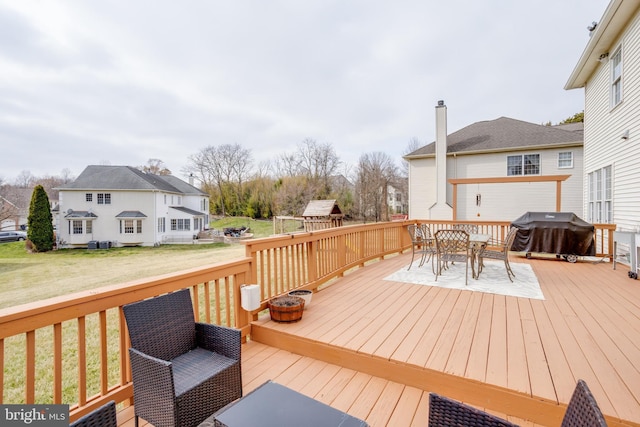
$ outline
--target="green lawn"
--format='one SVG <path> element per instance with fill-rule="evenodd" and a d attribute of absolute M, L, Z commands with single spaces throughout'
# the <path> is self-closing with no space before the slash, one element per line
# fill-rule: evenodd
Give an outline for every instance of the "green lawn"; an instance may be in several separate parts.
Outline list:
<path fill-rule="evenodd" d="M 199 244 L 163 245 L 159 247 L 134 247 L 112 248 L 107 250 L 65 249 L 43 253 L 27 253 L 24 242 L 0 243 L 0 309 L 78 291 L 140 279 L 216 263 L 244 256 L 245 250 L 244 245 L 219 243 Z M 273 229 L 272 221 L 258 221 L 247 218 L 223 218 L 212 223 L 210 227 L 221 230 L 226 227 L 249 227 L 255 238 L 270 236 Z"/>

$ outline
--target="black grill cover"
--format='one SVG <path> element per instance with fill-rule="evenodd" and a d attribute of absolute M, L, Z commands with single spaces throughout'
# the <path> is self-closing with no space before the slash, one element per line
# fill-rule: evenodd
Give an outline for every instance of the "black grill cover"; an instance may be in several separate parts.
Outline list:
<path fill-rule="evenodd" d="M 519 229 L 511 249 L 518 252 L 529 252 L 589 256 L 595 256 L 595 246 L 594 237 L 595 227 L 571 212 L 527 212 L 510 224 Z"/>

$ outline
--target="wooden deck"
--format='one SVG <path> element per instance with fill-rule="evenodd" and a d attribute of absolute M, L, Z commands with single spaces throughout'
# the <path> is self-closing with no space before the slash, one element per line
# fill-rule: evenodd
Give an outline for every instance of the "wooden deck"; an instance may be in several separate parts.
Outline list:
<path fill-rule="evenodd" d="M 267 314 L 252 324 L 252 342 L 243 346 L 243 380 L 245 393 L 271 379 L 367 421 L 372 426 L 427 426 L 428 392 L 433 391 L 464 401 L 524 425 L 559 425 L 578 378 L 585 379 L 611 426 L 640 426 L 640 282 L 628 278 L 625 265 L 614 271 L 610 263 L 570 263 L 560 260 L 530 260 L 512 256 L 512 262 L 529 262 L 538 277 L 545 297 L 544 301 L 384 281 L 384 277 L 408 264 L 410 255 L 405 254 L 386 259 L 350 273 L 314 295 L 313 301 L 299 323 L 281 324 L 270 321 Z M 119 412 L 119 425 L 132 426 L 132 407 Z"/>

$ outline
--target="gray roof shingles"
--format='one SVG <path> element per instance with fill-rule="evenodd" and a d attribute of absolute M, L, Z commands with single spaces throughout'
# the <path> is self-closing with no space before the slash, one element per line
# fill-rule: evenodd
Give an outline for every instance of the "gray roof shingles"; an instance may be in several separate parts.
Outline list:
<path fill-rule="evenodd" d="M 506 151 L 531 147 L 550 146 L 569 144 L 583 144 L 583 124 L 576 123 L 571 126 L 551 126 L 539 125 L 505 117 L 501 117 L 496 120 L 477 122 L 459 130 L 447 136 L 447 153 L 467 153 L 489 151 Z M 435 141 L 406 155 L 409 158 L 435 154 Z"/>
<path fill-rule="evenodd" d="M 76 180 L 60 187 L 60 189 L 68 190 L 156 190 L 181 194 L 206 194 L 198 189 L 177 178 L 170 175 L 157 175 L 146 173 L 131 166 L 90 165 L 78 176 Z"/>

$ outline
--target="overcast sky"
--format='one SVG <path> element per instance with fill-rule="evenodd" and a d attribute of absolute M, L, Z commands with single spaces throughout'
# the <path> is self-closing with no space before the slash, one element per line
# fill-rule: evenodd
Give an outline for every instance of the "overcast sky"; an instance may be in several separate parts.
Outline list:
<path fill-rule="evenodd" d="M 584 90 L 565 91 L 563 87 L 588 41 L 587 25 L 600 19 L 609 2 L 605 0 L 393 0 L 284 0 L 171 0 L 62 0 L 56 1 L 0 0 L 0 177 L 12 182 L 23 170 L 37 176 L 58 175 L 66 168 L 76 177 L 89 164 L 144 165 L 151 158 L 161 159 L 179 178 L 190 156 L 206 146 L 237 143 L 252 151 L 255 162 L 274 160 L 279 154 L 292 152 L 305 137 L 332 144 L 342 161 L 354 166 L 363 152 L 383 151 L 399 161 L 412 137 L 428 144 L 435 139 L 435 106 L 441 98 L 448 107 L 448 134 L 476 122 L 505 116 L 534 123 L 556 123 L 584 109 Z"/>

